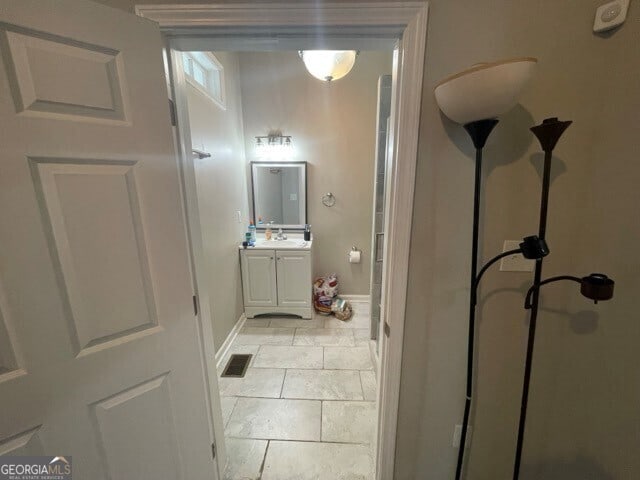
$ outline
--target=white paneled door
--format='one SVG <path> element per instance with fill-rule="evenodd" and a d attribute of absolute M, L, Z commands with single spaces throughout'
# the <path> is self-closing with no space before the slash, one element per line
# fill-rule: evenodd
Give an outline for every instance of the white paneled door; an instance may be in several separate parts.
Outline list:
<path fill-rule="evenodd" d="M 211 452 L 212 433 L 199 331 L 194 311 L 177 162 L 174 154 L 158 27 L 146 20 L 83 0 L 24 0 L 2 2 L 0 13 L 0 273 L 0 455 L 72 455 L 75 478 L 91 480 L 217 479 Z"/>

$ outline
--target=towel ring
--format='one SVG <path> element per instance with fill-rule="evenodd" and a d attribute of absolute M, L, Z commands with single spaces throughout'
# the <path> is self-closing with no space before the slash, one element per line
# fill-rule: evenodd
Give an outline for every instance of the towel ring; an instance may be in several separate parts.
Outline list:
<path fill-rule="evenodd" d="M 322 201 L 323 205 L 327 207 L 331 207 L 335 205 L 336 201 L 336 199 L 334 195 L 330 192 L 329 192 L 324 195 L 323 194 Z"/>

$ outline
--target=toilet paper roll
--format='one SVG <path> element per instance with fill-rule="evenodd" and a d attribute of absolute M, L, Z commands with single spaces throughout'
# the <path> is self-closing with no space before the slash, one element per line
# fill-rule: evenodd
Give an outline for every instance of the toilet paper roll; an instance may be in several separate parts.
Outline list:
<path fill-rule="evenodd" d="M 353 250 L 349 252 L 349 263 L 360 263 L 361 261 L 361 251 L 357 250 Z"/>

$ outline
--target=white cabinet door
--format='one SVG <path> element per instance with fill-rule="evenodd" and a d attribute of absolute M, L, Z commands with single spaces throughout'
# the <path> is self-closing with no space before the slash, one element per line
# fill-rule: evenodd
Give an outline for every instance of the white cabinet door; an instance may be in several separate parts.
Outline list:
<path fill-rule="evenodd" d="M 216 479 L 211 447 L 212 435 L 201 341 L 199 326 L 194 313 L 188 251 L 161 53 L 162 45 L 158 24 L 93 2 L 78 0 L 24 0 L 1 2 L 0 21 L 0 246 L 0 455 L 40 455 L 73 456 L 73 478 L 97 480 Z"/>
<path fill-rule="evenodd" d="M 272 250 L 241 250 L 241 256 L 242 276 L 244 300 L 245 306 L 255 307 L 270 306 L 277 306 L 277 300 L 275 258 L 275 252 Z"/>
<path fill-rule="evenodd" d="M 311 290 L 312 286 L 311 273 L 311 256 L 309 251 L 276 251 L 277 261 L 278 305 L 289 307 L 311 307 Z"/>

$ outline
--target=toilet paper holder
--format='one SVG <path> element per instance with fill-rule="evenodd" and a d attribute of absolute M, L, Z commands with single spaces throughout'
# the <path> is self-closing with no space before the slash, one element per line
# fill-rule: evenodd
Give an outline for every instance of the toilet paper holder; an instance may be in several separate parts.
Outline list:
<path fill-rule="evenodd" d="M 352 247 L 351 251 L 347 254 L 347 257 L 349 261 L 349 263 L 360 263 L 361 261 L 361 255 L 362 251 L 358 250 L 356 246 L 352 246 Z"/>

